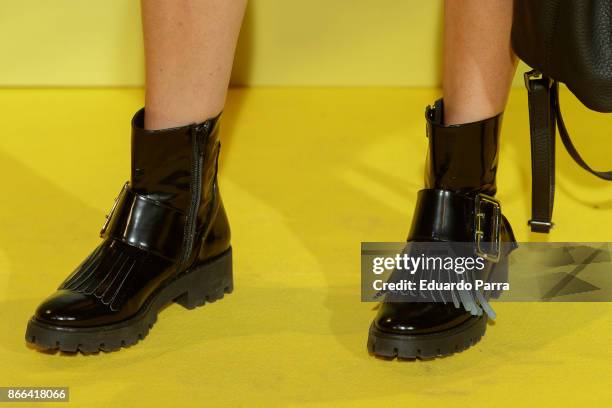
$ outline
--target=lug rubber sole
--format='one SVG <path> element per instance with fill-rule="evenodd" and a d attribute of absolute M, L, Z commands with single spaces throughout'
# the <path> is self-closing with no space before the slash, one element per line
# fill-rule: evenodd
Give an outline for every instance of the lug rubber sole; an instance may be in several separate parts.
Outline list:
<path fill-rule="evenodd" d="M 482 316 L 474 317 L 451 329 L 439 332 L 417 335 L 405 335 L 383 332 L 376 327 L 373 322 L 370 326 L 367 347 L 370 354 L 387 359 L 430 359 L 447 356 L 463 351 L 479 342 L 486 330 L 487 318 L 484 314 Z"/>
<path fill-rule="evenodd" d="M 101 351 L 109 352 L 133 345 L 145 338 L 156 321 L 159 310 L 173 301 L 188 309 L 192 309 L 220 299 L 233 291 L 232 262 L 232 252 L 231 248 L 210 261 L 182 274 L 153 293 L 141 308 L 139 312 L 127 320 L 109 325 L 82 328 L 57 326 L 42 322 L 33 317 L 28 324 L 26 332 L 26 341 L 39 349 L 52 351 L 58 349 L 63 352 L 72 352 L 95 353 Z"/>

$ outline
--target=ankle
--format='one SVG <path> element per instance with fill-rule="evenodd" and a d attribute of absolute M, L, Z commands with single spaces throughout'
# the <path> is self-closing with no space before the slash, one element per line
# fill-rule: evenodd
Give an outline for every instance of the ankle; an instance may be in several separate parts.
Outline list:
<path fill-rule="evenodd" d="M 167 129 L 184 126 L 196 123 L 202 123 L 209 119 L 216 117 L 220 114 L 223 108 L 222 106 L 212 106 L 209 108 L 196 111 L 192 109 L 170 108 L 166 108 L 153 105 L 148 105 L 145 107 L 144 130 L 156 130 Z"/>
<path fill-rule="evenodd" d="M 444 96 L 444 113 L 443 122 L 446 126 L 472 123 L 488 119 L 498 115 L 504 111 L 505 101 L 491 101 L 485 98 L 479 98 L 475 95 L 465 95 L 459 98 L 451 94 L 451 97 Z"/>

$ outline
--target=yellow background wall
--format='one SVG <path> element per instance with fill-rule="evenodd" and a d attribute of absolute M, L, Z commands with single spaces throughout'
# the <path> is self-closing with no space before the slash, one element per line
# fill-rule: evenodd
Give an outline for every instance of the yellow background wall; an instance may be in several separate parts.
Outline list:
<path fill-rule="evenodd" d="M 241 35 L 233 77 L 233 84 L 259 86 L 437 86 L 440 81 L 442 10 L 442 0 L 251 0 Z M 143 53 L 138 0 L 3 0 L 0 4 L 0 86 L 139 86 L 143 84 Z"/>

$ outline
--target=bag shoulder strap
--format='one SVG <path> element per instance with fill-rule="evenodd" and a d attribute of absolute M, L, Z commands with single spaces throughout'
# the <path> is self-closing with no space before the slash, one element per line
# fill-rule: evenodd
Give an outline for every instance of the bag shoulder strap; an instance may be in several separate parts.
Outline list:
<path fill-rule="evenodd" d="M 532 168 L 532 217 L 529 224 L 533 232 L 548 233 L 553 226 L 552 215 L 554 199 L 555 177 L 555 145 L 556 125 L 558 125 L 561 141 L 573 160 L 585 170 L 602 179 L 612 181 L 612 171 L 597 171 L 590 167 L 581 156 L 572 142 L 564 121 L 560 107 L 558 82 L 544 76 L 535 78 L 540 75 L 536 70 L 525 73 L 525 82 L 528 92 L 528 98 L 530 125 Z"/>
<path fill-rule="evenodd" d="M 555 113 L 552 107 L 552 94 L 556 86 L 550 79 L 545 77 L 535 78 L 537 74 L 534 70 L 525 74 L 525 82 L 528 92 L 528 101 L 530 125 L 532 169 L 532 216 L 528 223 L 533 232 L 548 233 L 552 226 L 552 215 L 554 199 L 555 175 Z"/>

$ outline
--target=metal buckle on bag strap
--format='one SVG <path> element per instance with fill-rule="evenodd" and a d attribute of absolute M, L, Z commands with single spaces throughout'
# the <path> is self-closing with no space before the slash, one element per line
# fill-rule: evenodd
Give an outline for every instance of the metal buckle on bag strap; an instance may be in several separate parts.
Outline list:
<path fill-rule="evenodd" d="M 475 251 L 478 256 L 484 259 L 495 263 L 499 261 L 501 256 L 501 205 L 498 200 L 490 196 L 481 193 L 476 195 L 474 202 L 474 208 L 475 220 L 474 231 Z M 488 212 L 492 212 L 489 222 L 489 231 L 483 229 L 487 224 L 486 219 Z M 484 241 L 485 235 L 488 232 L 490 237 L 490 241 Z M 484 243 L 488 243 L 491 248 L 483 248 Z"/>
<path fill-rule="evenodd" d="M 110 211 L 107 215 L 104 223 L 100 231 L 100 237 L 104 237 L 105 234 L 113 216 L 116 209 L 122 197 L 129 188 L 129 181 L 126 181 L 118 195 L 115 199 Z"/>
<path fill-rule="evenodd" d="M 525 72 L 523 76 L 525 86 L 528 91 L 532 91 L 531 83 L 532 81 L 546 79 L 548 83 L 546 84 L 549 88 L 553 85 L 554 81 L 540 72 L 536 70 L 530 70 L 532 71 Z"/>
<path fill-rule="evenodd" d="M 535 70 L 530 70 L 532 71 L 525 72 L 523 77 L 524 79 L 524 83 L 527 90 L 531 91 L 531 80 L 534 79 L 539 79 L 542 75 L 539 71 Z"/>

